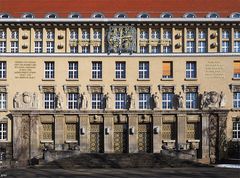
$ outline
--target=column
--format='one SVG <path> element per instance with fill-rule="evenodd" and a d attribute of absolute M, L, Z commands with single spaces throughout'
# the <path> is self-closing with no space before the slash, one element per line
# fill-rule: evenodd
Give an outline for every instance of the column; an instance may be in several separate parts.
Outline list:
<path fill-rule="evenodd" d="M 65 129 L 64 128 L 65 124 L 65 120 L 64 115 L 54 115 L 55 121 L 55 138 L 54 136 L 55 140 L 55 150 L 63 150 L 64 138 Z"/>
<path fill-rule="evenodd" d="M 208 160 L 209 163 L 209 115 L 207 114 L 202 114 L 202 135 L 201 142 L 202 152 L 201 150 L 202 154 L 202 159 Z"/>
<path fill-rule="evenodd" d="M 39 115 L 30 115 L 30 158 L 33 158 L 40 155 L 40 151 L 39 149 L 40 145 L 40 141 L 39 136 L 40 135 L 39 131 L 40 119 Z"/>
<path fill-rule="evenodd" d="M 186 115 L 184 114 L 178 114 L 177 117 L 177 147 L 178 149 L 182 148 L 186 149 L 186 145 L 185 147 L 186 143 Z"/>
<path fill-rule="evenodd" d="M 162 148 L 162 115 L 160 114 L 154 114 L 153 117 L 153 153 L 159 153 Z"/>
<path fill-rule="evenodd" d="M 89 152 L 90 144 L 90 129 L 89 116 L 87 115 L 79 115 L 80 129 L 79 139 L 80 147 L 80 152 L 83 153 L 87 153 Z"/>
<path fill-rule="evenodd" d="M 101 41 L 102 53 L 103 53 L 107 52 L 105 50 L 105 29 L 106 28 L 102 27 L 102 32 Z"/>
<path fill-rule="evenodd" d="M 138 115 L 134 114 L 129 114 L 129 122 L 128 120 L 129 124 L 129 153 L 137 153 L 138 151 Z"/>
<path fill-rule="evenodd" d="M 109 114 L 105 114 L 107 115 L 104 115 L 104 153 L 113 153 L 114 151 L 114 144 L 113 140 L 114 128 L 113 130 L 114 124 L 113 115 Z"/>

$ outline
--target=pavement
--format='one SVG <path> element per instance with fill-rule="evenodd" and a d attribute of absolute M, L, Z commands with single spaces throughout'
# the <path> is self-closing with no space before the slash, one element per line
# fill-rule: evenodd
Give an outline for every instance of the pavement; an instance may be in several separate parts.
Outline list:
<path fill-rule="evenodd" d="M 201 167 L 193 168 L 187 167 L 185 168 L 144 168 L 122 169 L 67 169 L 69 170 L 63 169 L 45 169 L 37 168 L 15 169 L 1 170 L 0 177 L 13 178 L 72 178 L 240 178 L 240 169 L 221 168 L 211 167 Z"/>

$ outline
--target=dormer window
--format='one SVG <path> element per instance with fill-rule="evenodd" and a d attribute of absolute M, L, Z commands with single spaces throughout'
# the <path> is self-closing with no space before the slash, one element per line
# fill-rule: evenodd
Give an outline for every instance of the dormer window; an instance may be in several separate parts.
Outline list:
<path fill-rule="evenodd" d="M 57 15 L 53 13 L 49 14 L 45 17 L 50 18 L 57 18 Z"/>
<path fill-rule="evenodd" d="M 10 18 L 10 15 L 6 14 L 0 14 L 0 18 Z"/>
<path fill-rule="evenodd" d="M 101 13 L 96 13 L 91 16 L 94 18 L 104 18 L 104 15 Z"/>
<path fill-rule="evenodd" d="M 183 16 L 186 18 L 196 18 L 196 15 L 192 13 L 188 13 Z"/>
<path fill-rule="evenodd" d="M 140 18 L 149 18 L 150 17 L 147 13 L 143 13 L 137 16 Z"/>
<path fill-rule="evenodd" d="M 33 14 L 29 13 L 27 13 L 23 15 L 23 18 L 34 18 Z"/>
<path fill-rule="evenodd" d="M 81 17 L 80 14 L 76 13 L 73 13 L 69 15 L 69 18 L 80 18 Z"/>
<path fill-rule="evenodd" d="M 164 13 L 160 16 L 163 18 L 172 18 L 173 16 L 169 13 Z"/>
<path fill-rule="evenodd" d="M 127 18 L 127 15 L 122 13 L 115 15 L 116 18 Z"/>
<path fill-rule="evenodd" d="M 210 13 L 206 16 L 209 18 L 219 18 L 219 15 L 216 13 Z"/>
<path fill-rule="evenodd" d="M 229 17 L 234 18 L 240 18 L 240 13 L 238 12 L 231 14 L 231 16 Z"/>

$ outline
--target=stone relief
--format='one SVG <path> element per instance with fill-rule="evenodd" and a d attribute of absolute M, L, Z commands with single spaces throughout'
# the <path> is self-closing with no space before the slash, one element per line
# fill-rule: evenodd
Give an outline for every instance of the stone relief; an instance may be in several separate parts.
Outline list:
<path fill-rule="evenodd" d="M 133 93 L 134 92 L 132 92 L 129 97 L 129 101 L 128 102 L 130 107 L 128 108 L 131 109 L 135 109 L 135 99 Z"/>
<path fill-rule="evenodd" d="M 105 94 L 105 108 L 107 109 L 111 109 L 111 96 L 110 98 L 109 93 Z"/>
<path fill-rule="evenodd" d="M 88 107 L 88 102 L 87 97 L 85 93 L 85 92 L 82 93 L 81 102 L 81 108 L 83 109 L 87 109 Z"/>
<path fill-rule="evenodd" d="M 156 91 L 154 95 L 153 93 L 153 97 L 152 95 L 154 103 L 154 107 L 157 109 L 161 109 L 160 108 L 159 95 L 158 97 L 157 93 Z"/>
<path fill-rule="evenodd" d="M 207 92 L 205 90 L 201 97 L 201 107 L 202 109 L 211 108 L 221 108 L 225 107 L 226 103 L 226 97 L 224 93 L 222 91 L 220 94 L 215 91 L 213 91 Z"/>
<path fill-rule="evenodd" d="M 55 98 L 56 102 L 56 109 L 62 109 L 62 105 L 63 101 L 62 96 L 61 97 L 60 93 L 58 93 Z"/>
<path fill-rule="evenodd" d="M 17 92 L 13 98 L 13 108 L 16 109 L 37 109 L 38 107 L 38 97 L 36 93 L 26 92 L 23 93 Z"/>

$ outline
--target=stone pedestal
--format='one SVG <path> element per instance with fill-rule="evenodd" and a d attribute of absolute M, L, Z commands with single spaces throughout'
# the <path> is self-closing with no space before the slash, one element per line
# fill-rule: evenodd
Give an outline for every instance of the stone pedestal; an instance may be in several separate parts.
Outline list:
<path fill-rule="evenodd" d="M 129 153 L 137 153 L 138 151 L 138 115 L 133 115 L 129 114 Z"/>
<path fill-rule="evenodd" d="M 177 117 L 177 142 L 176 144 L 178 145 L 176 145 L 178 149 L 186 149 L 186 124 L 187 124 L 186 121 L 187 119 L 185 114 L 178 114 Z"/>
<path fill-rule="evenodd" d="M 114 145 L 113 139 L 114 129 L 113 131 L 114 124 L 113 115 L 104 115 L 104 153 L 113 153 L 114 151 L 113 145 Z"/>
<path fill-rule="evenodd" d="M 64 128 L 65 124 L 65 120 L 64 115 L 54 115 L 55 119 L 55 139 L 54 137 L 55 141 L 55 150 L 63 150 L 64 140 L 65 126 Z"/>
<path fill-rule="evenodd" d="M 90 144 L 90 124 L 88 115 L 79 115 L 80 120 L 79 121 L 80 125 L 79 130 L 80 133 L 79 134 L 80 152 L 83 153 L 87 153 L 89 152 Z"/>
<path fill-rule="evenodd" d="M 162 131 L 162 115 L 153 115 L 153 153 L 159 153 L 162 148 L 162 133 L 161 135 Z"/>

